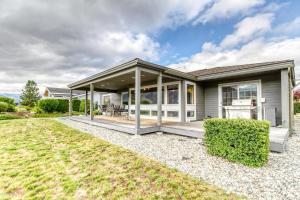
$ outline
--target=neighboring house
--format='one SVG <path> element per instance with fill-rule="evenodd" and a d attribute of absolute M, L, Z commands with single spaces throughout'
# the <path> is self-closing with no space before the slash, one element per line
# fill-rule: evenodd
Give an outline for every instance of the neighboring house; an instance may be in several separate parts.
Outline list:
<path fill-rule="evenodd" d="M 43 98 L 54 98 L 69 99 L 70 95 L 70 89 L 66 88 L 61 88 L 47 87 L 46 86 L 45 91 L 43 95 Z M 85 91 L 75 90 L 72 95 L 74 97 L 72 98 L 84 99 L 85 97 Z M 94 96 L 94 103 L 98 102 L 97 103 L 99 106 L 100 102 L 100 93 L 95 93 Z M 89 96 L 89 93 L 88 94 Z"/>
<path fill-rule="evenodd" d="M 223 118 L 243 118 L 262 119 L 269 120 L 272 126 L 279 126 L 291 128 L 293 123 L 293 95 L 292 90 L 295 84 L 294 61 L 290 60 L 220 67 L 208 68 L 187 73 L 148 62 L 142 60 L 137 58 L 102 72 L 68 85 L 71 90 L 89 90 L 93 94 L 94 91 L 103 92 L 100 96 L 100 104 L 105 104 L 126 105 L 130 116 L 136 119 L 135 129 L 137 133 L 143 133 L 140 122 L 140 118 L 157 119 L 157 127 L 161 126 L 162 121 L 188 122 L 212 117 Z M 91 111 L 91 119 L 93 119 L 93 114 Z"/>

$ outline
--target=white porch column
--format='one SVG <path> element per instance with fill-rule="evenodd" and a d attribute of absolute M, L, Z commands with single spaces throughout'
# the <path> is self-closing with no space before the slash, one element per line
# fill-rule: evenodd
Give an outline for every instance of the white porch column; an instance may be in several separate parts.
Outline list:
<path fill-rule="evenodd" d="M 74 90 L 70 89 L 70 93 L 69 102 L 69 116 L 72 116 L 72 95 L 73 91 Z"/>
<path fill-rule="evenodd" d="M 182 80 L 180 82 L 180 90 L 181 88 L 180 94 L 181 92 L 180 99 L 180 117 L 181 117 L 180 121 L 182 122 L 186 122 L 186 91 L 185 82 L 186 81 Z"/>
<path fill-rule="evenodd" d="M 289 95 L 289 82 L 288 73 L 288 69 L 284 69 L 282 70 L 281 71 L 281 103 L 282 109 L 281 107 L 282 113 L 282 126 L 285 128 L 289 128 L 289 118 L 290 112 L 289 114 L 290 108 L 289 102 L 290 104 Z"/>
<path fill-rule="evenodd" d="M 88 96 L 88 92 L 86 89 L 85 94 L 85 116 L 87 116 L 87 108 Z"/>
<path fill-rule="evenodd" d="M 157 83 L 157 126 L 161 126 L 162 122 L 162 72 L 160 72 L 158 76 Z"/>
<path fill-rule="evenodd" d="M 93 109 L 94 107 L 93 108 L 94 104 L 93 106 L 94 102 L 93 104 L 94 100 L 94 86 L 92 82 L 90 85 L 90 118 L 92 121 L 94 117 L 93 113 Z"/>
<path fill-rule="evenodd" d="M 135 73 L 135 127 L 137 131 L 140 129 L 140 96 L 141 80 L 141 69 L 138 67 L 137 66 Z"/>

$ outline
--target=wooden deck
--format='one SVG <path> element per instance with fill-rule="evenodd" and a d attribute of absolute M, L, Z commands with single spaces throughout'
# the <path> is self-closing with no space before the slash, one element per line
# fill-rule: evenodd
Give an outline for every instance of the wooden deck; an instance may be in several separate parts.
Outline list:
<path fill-rule="evenodd" d="M 203 139 L 204 135 L 203 121 L 187 122 L 186 123 L 165 121 L 162 122 L 162 126 L 158 127 L 155 120 L 143 119 L 141 121 L 141 127 L 138 131 L 135 128 L 134 120 L 120 117 L 97 116 L 91 121 L 89 117 L 83 116 L 73 116 L 69 119 L 76 121 L 87 124 L 127 133 L 130 134 L 140 134 L 140 135 L 158 132 L 162 132 L 167 133 L 179 135 Z M 271 127 L 270 132 L 270 150 L 276 152 L 283 152 L 286 150 L 286 146 L 289 134 L 288 129 L 283 128 Z"/>

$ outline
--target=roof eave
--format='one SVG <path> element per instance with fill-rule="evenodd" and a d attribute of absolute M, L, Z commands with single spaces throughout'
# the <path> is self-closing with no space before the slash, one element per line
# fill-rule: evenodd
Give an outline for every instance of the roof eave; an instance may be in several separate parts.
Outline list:
<path fill-rule="evenodd" d="M 222 78 L 226 78 L 232 76 L 243 75 L 251 73 L 255 73 L 273 71 L 283 69 L 291 67 L 292 68 L 294 68 L 294 62 L 292 61 L 288 61 L 288 62 L 277 64 L 272 65 L 268 66 L 260 67 L 253 69 L 253 68 L 241 70 L 226 72 L 214 74 L 201 76 L 202 75 L 197 76 L 197 80 L 200 81 L 210 80 Z"/>

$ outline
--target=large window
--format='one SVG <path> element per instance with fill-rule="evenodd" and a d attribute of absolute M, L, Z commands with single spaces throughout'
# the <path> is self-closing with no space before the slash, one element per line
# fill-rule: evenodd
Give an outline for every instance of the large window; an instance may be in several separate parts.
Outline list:
<path fill-rule="evenodd" d="M 179 100 L 179 91 L 178 87 L 179 88 L 178 84 L 173 84 L 175 85 L 167 85 L 167 103 L 170 104 L 178 104 Z"/>
<path fill-rule="evenodd" d="M 141 91 L 140 101 L 142 105 L 153 104 L 157 104 L 157 87 L 152 87 L 148 88 L 142 88 Z M 135 103 L 135 90 L 131 90 L 131 104 L 134 105 Z M 164 104 L 164 87 L 162 87 L 162 104 Z"/>
<path fill-rule="evenodd" d="M 186 88 L 187 96 L 187 104 L 194 104 L 195 102 L 195 86 L 192 84 L 187 84 Z"/>
<path fill-rule="evenodd" d="M 151 87 L 153 88 L 145 88 L 141 89 L 141 104 L 157 104 L 157 88 L 155 87 Z"/>
<path fill-rule="evenodd" d="M 229 86 L 224 86 L 221 91 L 222 93 L 222 116 L 223 118 L 235 116 L 242 118 L 245 116 L 249 116 L 249 112 L 250 114 L 252 119 L 257 119 L 257 96 L 258 84 L 254 83 L 240 83 L 242 84 L 237 84 Z"/>
<path fill-rule="evenodd" d="M 123 94 L 122 92 L 122 105 L 128 105 L 129 96 L 128 92 L 124 92 Z"/>

